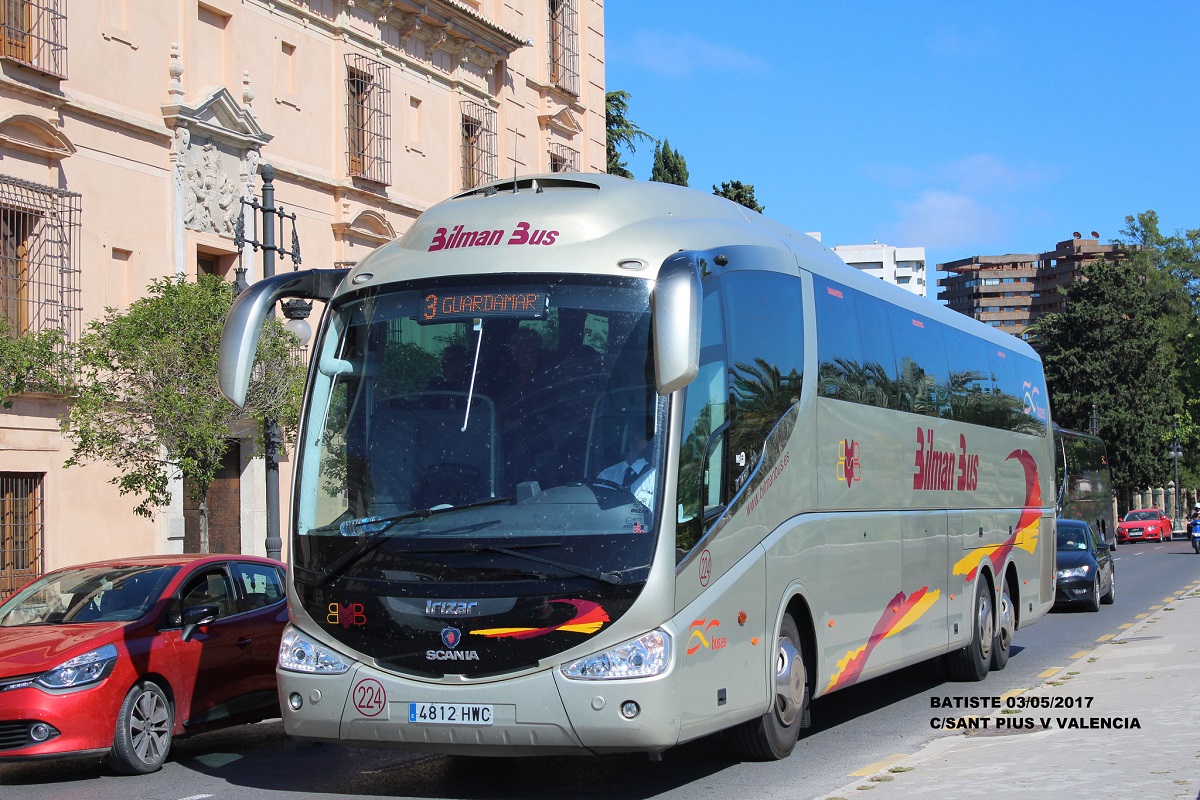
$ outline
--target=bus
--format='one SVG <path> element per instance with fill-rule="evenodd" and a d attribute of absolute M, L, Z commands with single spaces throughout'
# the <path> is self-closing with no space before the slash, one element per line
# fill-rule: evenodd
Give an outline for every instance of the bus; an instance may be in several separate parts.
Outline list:
<path fill-rule="evenodd" d="M 1097 436 L 1053 425 L 1055 457 L 1055 473 L 1057 485 L 1056 501 L 1057 517 L 1089 521 L 1101 536 L 1101 540 L 1115 547 L 1117 542 L 1110 468 L 1104 441 Z"/>
<path fill-rule="evenodd" d="M 655 760 L 670 747 L 727 729 L 751 761 L 785 758 L 810 720 L 810 701 L 863 681 L 942 656 L 955 679 L 978 680 L 1007 663 L 1014 631 L 1037 621 L 1054 603 L 1053 442 L 1041 360 L 1025 342 L 852 269 L 820 243 L 722 198 L 666 184 L 597 175 L 547 174 L 490 183 L 427 209 L 405 234 L 347 269 L 294 272 L 259 281 L 238 296 L 223 331 L 221 389 L 234 404 L 244 404 L 261 323 L 275 303 L 288 296 L 323 301 L 296 447 L 288 550 L 290 623 L 282 639 L 277 674 L 286 732 L 302 739 L 482 756 L 643 752 Z"/>

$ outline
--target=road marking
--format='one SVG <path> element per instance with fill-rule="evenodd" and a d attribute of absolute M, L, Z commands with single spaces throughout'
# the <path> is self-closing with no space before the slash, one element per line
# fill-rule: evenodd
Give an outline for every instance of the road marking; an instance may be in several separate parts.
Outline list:
<path fill-rule="evenodd" d="M 1092 651 L 1079 651 L 1074 654 L 1068 657 L 1071 659 L 1076 659 L 1084 657 L 1088 655 Z"/>
<path fill-rule="evenodd" d="M 1150 610 L 1153 611 L 1159 610 L 1163 607 L 1160 605 L 1154 605 L 1150 607 Z"/>
<path fill-rule="evenodd" d="M 1009 697 L 1015 697 L 1027 691 L 1027 689 L 1022 688 L 1011 690 L 1001 695 L 1001 699 L 1006 701 Z"/>
<path fill-rule="evenodd" d="M 210 794 L 200 794 L 198 795 L 194 795 L 187 797 L 183 798 L 179 798 L 179 800 L 204 800 L 214 796 Z"/>
<path fill-rule="evenodd" d="M 1178 596 L 1183 594 L 1188 590 L 1184 589 L 1186 590 L 1181 590 L 1174 592 L 1174 595 Z"/>
<path fill-rule="evenodd" d="M 1099 637 L 1096 641 L 1099 642 L 1104 642 L 1115 638 L 1116 634 L 1106 634 Z"/>
<path fill-rule="evenodd" d="M 1121 630 L 1128 629 L 1132 627 L 1133 627 L 1133 623 L 1125 623 L 1118 626 Z"/>
<path fill-rule="evenodd" d="M 1043 678 L 1048 678 L 1053 676 L 1062 670 L 1064 668 L 1058 667 L 1053 668 L 1049 668 L 1041 673 L 1036 677 Z"/>
<path fill-rule="evenodd" d="M 1173 602 L 1175 598 L 1173 597 L 1166 597 L 1168 598 L 1163 598 L 1163 602 L 1165 603 L 1169 603 Z"/>
<path fill-rule="evenodd" d="M 873 774 L 889 767 L 908 757 L 908 754 L 894 754 L 884 759 L 869 765 L 849 774 L 852 777 L 864 777 Z"/>
<path fill-rule="evenodd" d="M 1142 619 L 1146 618 L 1150 615 L 1146 613 L 1141 614 L 1135 615 L 1135 619 Z"/>

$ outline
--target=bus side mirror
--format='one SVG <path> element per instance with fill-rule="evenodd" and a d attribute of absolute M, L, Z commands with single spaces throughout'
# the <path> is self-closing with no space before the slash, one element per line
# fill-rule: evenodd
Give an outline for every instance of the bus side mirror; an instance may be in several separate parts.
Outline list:
<path fill-rule="evenodd" d="M 652 329 L 657 391 L 664 396 L 689 384 L 698 375 L 699 363 L 702 287 L 698 269 L 693 257 L 680 253 L 667 260 L 660 270 L 651 299 L 652 313 Z"/>
<path fill-rule="evenodd" d="M 218 378 L 221 392 L 237 407 L 244 407 L 263 322 L 279 300 L 285 298 L 296 298 L 328 300 L 349 269 L 332 270 L 309 270 L 284 273 L 258 281 L 241 292 L 234 301 L 224 326 L 220 345 Z"/>

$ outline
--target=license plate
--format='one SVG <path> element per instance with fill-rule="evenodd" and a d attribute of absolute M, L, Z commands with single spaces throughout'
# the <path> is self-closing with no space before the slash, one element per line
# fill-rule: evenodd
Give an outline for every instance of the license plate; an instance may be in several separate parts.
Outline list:
<path fill-rule="evenodd" d="M 409 722 L 420 724 L 439 724 L 489 726 L 493 720 L 493 705 L 438 703 L 409 703 Z"/>

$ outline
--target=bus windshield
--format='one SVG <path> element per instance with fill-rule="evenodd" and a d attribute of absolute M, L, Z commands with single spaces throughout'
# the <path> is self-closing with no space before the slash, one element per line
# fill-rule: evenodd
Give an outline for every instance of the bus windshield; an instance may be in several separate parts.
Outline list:
<path fill-rule="evenodd" d="M 298 578 L 314 586 L 344 579 L 385 581 L 390 585 L 439 581 L 479 583 L 553 579 L 629 583 L 648 570 L 653 547 L 666 402 L 656 396 L 650 341 L 649 284 L 642 280 L 548 276 L 490 276 L 406 283 L 349 296 L 331 309 L 324 337 L 318 344 L 303 439 L 298 449 L 293 556 Z"/>

